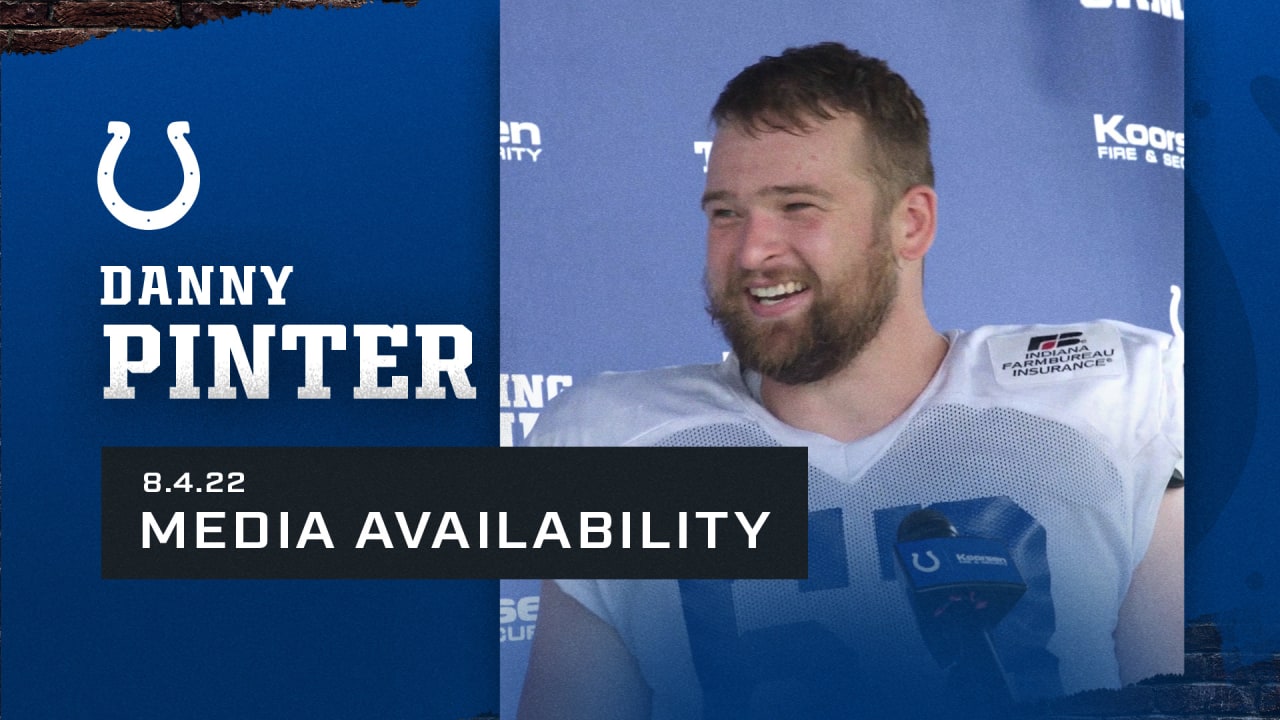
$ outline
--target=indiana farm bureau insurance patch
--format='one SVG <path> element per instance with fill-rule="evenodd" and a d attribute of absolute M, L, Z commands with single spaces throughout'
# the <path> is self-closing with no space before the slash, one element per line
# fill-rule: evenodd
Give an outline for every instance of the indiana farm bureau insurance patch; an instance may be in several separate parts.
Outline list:
<path fill-rule="evenodd" d="M 1007 386 L 1040 384 L 1077 378 L 1123 376 L 1127 368 L 1119 331 L 1114 327 L 1099 322 L 1079 325 L 1054 327 L 994 337 L 987 341 L 997 382 Z"/>

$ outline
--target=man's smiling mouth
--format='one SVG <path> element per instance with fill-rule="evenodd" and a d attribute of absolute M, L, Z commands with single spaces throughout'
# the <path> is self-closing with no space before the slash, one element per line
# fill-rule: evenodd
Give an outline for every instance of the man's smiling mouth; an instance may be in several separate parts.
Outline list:
<path fill-rule="evenodd" d="M 774 305 L 792 296 L 808 289 L 806 284 L 795 281 L 790 281 L 769 286 L 748 288 L 748 293 L 758 302 L 763 305 Z"/>

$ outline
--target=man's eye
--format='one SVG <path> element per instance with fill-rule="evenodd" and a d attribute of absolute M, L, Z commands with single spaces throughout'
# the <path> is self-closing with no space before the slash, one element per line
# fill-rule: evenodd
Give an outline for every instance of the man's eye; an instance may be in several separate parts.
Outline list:
<path fill-rule="evenodd" d="M 712 208 L 708 210 L 708 216 L 712 219 L 726 219 L 736 217 L 736 213 L 732 210 L 728 208 Z"/>
<path fill-rule="evenodd" d="M 815 207 L 812 203 L 802 202 L 791 202 L 784 205 L 784 210 L 791 212 L 801 211 Z"/>

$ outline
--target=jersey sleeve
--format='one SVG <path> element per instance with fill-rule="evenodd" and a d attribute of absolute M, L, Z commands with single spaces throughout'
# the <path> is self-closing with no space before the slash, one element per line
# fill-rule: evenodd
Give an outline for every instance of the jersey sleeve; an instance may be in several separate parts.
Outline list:
<path fill-rule="evenodd" d="M 1136 368 L 1133 372 L 1149 372 L 1158 375 L 1159 383 L 1150 402 L 1151 419 L 1156 431 L 1150 441 L 1138 448 L 1133 460 L 1139 485 L 1135 490 L 1135 520 L 1133 541 L 1135 564 L 1144 556 L 1152 535 L 1160 503 L 1169 486 L 1179 484 L 1184 475 L 1185 443 L 1183 337 L 1152 333 L 1148 340 L 1153 347 L 1154 359 Z"/>
<path fill-rule="evenodd" d="M 1106 448 L 1121 477 L 1128 552 L 1132 569 L 1141 560 L 1148 546 L 1162 498 L 1175 472 L 1182 472 L 1184 446 L 1182 338 L 1110 319 L 1064 325 L 994 326 L 979 329 L 964 339 L 971 352 L 971 388 L 983 401 L 1017 408 L 1081 430 Z"/>
<path fill-rule="evenodd" d="M 591 378 L 566 390 L 549 403 L 525 441 L 526 446 L 621 446 L 654 444 L 655 439 L 710 409 L 736 408 L 740 400 L 737 389 L 724 379 L 737 374 L 736 364 L 692 365 L 644 371 L 605 373 Z"/>

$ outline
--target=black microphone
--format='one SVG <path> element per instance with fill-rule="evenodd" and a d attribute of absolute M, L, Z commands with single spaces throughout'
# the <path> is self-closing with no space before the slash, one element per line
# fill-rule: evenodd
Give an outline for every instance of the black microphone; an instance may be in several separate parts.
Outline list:
<path fill-rule="evenodd" d="M 1014 699 L 989 633 L 1006 616 L 1027 589 L 1005 545 L 993 539 L 960 536 L 951 521 L 940 511 L 927 508 L 913 511 L 898 526 L 896 554 L 923 639 L 933 657 L 946 672 L 948 688 L 962 713 L 973 718 L 1009 718 Z"/>

